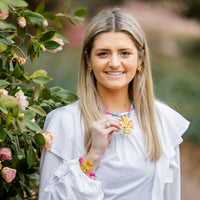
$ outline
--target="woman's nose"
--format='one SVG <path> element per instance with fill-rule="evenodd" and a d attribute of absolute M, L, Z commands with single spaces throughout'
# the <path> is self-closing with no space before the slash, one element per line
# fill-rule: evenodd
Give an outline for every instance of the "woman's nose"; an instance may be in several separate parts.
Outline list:
<path fill-rule="evenodd" d="M 120 61 L 120 57 L 119 59 L 118 55 L 114 54 L 110 57 L 109 66 L 114 68 L 119 67 L 121 62 Z"/>

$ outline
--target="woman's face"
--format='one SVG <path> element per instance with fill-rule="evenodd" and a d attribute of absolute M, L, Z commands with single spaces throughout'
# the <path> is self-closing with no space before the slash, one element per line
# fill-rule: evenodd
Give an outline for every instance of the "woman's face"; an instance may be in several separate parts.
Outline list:
<path fill-rule="evenodd" d="M 88 64 L 92 66 L 97 85 L 97 91 L 114 90 L 128 90 L 128 86 L 131 81 L 134 77 L 136 73 L 137 67 L 141 61 L 138 56 L 138 53 L 135 45 L 128 34 L 121 32 L 110 32 L 106 33 L 102 33 L 95 38 L 91 52 L 90 58 L 88 60 Z"/>

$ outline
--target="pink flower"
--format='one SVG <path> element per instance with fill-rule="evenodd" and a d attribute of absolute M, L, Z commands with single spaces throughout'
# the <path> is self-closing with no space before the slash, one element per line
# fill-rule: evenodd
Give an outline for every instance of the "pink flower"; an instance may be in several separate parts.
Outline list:
<path fill-rule="evenodd" d="M 26 19 L 24 17 L 20 17 L 18 21 L 19 26 L 22 28 L 24 28 L 26 25 Z"/>
<path fill-rule="evenodd" d="M 64 44 L 63 40 L 59 38 L 55 37 L 51 40 L 55 41 L 61 45 L 57 48 L 53 50 L 47 50 L 50 52 L 55 53 L 62 50 L 64 48 L 62 48 Z"/>
<path fill-rule="evenodd" d="M 48 21 L 47 20 L 43 20 L 42 24 L 43 22 L 43 28 L 46 28 L 48 25 Z"/>
<path fill-rule="evenodd" d="M 8 91 L 4 89 L 0 89 L 0 96 L 7 96 L 8 95 Z"/>
<path fill-rule="evenodd" d="M 7 18 L 9 14 L 9 10 L 8 10 L 5 12 L 1 11 L 0 14 L 0 19 L 4 19 L 3 20 Z"/>
<path fill-rule="evenodd" d="M 50 150 L 53 142 L 52 143 L 53 137 L 50 132 L 45 132 L 47 133 L 43 133 L 43 135 L 45 139 L 46 143 L 44 147 L 45 151 L 46 151 Z"/>
<path fill-rule="evenodd" d="M 4 148 L 6 147 L 0 149 L 0 160 L 11 160 L 12 158 L 11 153 L 11 149 L 9 148 Z"/>
<path fill-rule="evenodd" d="M 15 178 L 16 174 L 16 169 L 13 169 L 8 167 L 4 167 L 1 172 L 2 176 L 7 183 L 9 183 Z"/>
<path fill-rule="evenodd" d="M 16 96 L 19 103 L 19 107 L 24 110 L 25 110 L 25 109 L 28 105 L 28 101 L 25 99 L 27 98 L 24 94 L 22 90 L 20 90 L 14 95 Z"/>

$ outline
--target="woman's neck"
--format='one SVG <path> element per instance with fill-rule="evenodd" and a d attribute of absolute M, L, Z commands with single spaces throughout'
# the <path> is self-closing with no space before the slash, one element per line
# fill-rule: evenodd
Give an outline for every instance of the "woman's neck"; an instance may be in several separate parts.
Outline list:
<path fill-rule="evenodd" d="M 129 110 L 130 106 L 131 103 L 129 98 L 128 91 L 122 90 L 123 91 L 111 90 L 102 91 L 98 91 L 103 104 L 103 107 L 109 111 L 113 113 L 120 113 L 127 112 Z"/>

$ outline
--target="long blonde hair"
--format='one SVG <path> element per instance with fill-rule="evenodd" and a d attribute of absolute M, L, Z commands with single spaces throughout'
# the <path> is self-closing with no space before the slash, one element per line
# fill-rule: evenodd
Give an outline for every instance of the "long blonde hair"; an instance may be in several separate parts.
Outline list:
<path fill-rule="evenodd" d="M 87 59 L 87 55 L 90 56 L 91 51 L 95 37 L 101 33 L 110 32 L 123 32 L 131 36 L 132 39 L 138 50 L 138 54 L 142 59 L 142 71 L 139 73 L 137 72 L 134 78 L 129 85 L 129 93 L 130 99 L 133 98 L 136 112 L 140 125 L 143 131 L 144 139 L 146 146 L 146 158 L 151 158 L 151 161 L 157 161 L 161 154 L 162 150 L 156 125 L 154 106 L 154 99 L 152 79 L 150 64 L 148 47 L 143 30 L 135 19 L 126 11 L 120 8 L 114 8 L 102 11 L 93 18 L 86 29 L 82 47 L 81 60 L 79 71 L 78 89 L 79 103 L 81 111 L 81 117 L 84 123 L 84 144 L 87 153 L 90 150 L 92 141 L 91 136 L 91 126 L 94 121 L 101 119 L 101 114 L 102 112 L 100 108 L 102 104 L 96 88 L 94 74 L 88 71 Z"/>

